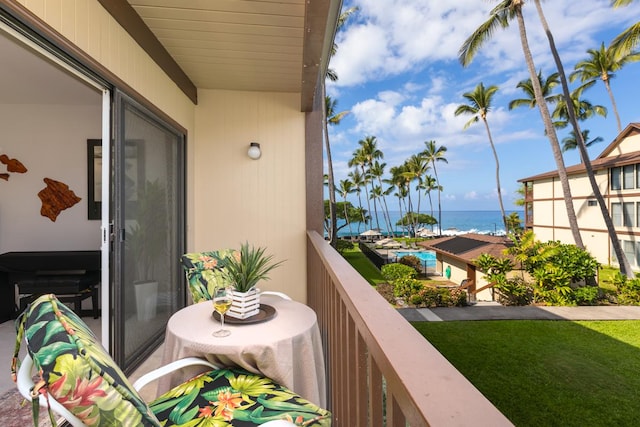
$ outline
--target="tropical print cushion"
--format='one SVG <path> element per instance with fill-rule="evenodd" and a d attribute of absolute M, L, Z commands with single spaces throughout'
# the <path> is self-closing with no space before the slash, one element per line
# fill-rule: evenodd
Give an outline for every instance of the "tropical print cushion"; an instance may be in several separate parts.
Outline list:
<path fill-rule="evenodd" d="M 181 258 L 181 263 L 185 271 L 188 282 L 191 295 L 194 303 L 211 300 L 215 288 L 226 285 L 222 275 L 222 270 L 226 264 L 229 257 L 233 256 L 237 258 L 240 256 L 238 250 L 228 249 L 223 250 L 192 253 L 184 254 Z"/>
<path fill-rule="evenodd" d="M 298 426 L 311 426 L 322 427 L 331 425 L 331 413 L 304 399 L 290 390 L 273 382 L 269 379 L 238 368 L 215 370 L 199 375 L 164 394 L 150 404 L 152 410 L 164 426 L 201 427 L 223 427 L 227 426 L 240 427 L 255 426 L 273 420 L 287 420 Z"/>
<path fill-rule="evenodd" d="M 23 336 L 27 344 L 27 349 L 42 379 L 36 386 L 39 393 L 48 394 L 89 426 L 161 426 L 159 422 L 85 323 L 81 321 L 73 311 L 60 302 L 53 294 L 40 296 L 27 308 L 16 322 L 18 332 L 15 359 Z"/>

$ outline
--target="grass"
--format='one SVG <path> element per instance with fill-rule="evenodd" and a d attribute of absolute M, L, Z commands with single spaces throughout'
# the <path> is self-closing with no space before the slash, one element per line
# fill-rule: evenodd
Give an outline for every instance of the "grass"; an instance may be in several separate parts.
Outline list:
<path fill-rule="evenodd" d="M 358 247 L 354 245 L 352 249 L 343 251 L 342 255 L 368 282 L 374 286 L 385 281 L 380 272 L 372 262 L 360 251 Z"/>
<path fill-rule="evenodd" d="M 640 407 L 637 403 L 640 397 L 640 354 L 640 321 L 467 321 L 463 322 L 418 322 L 413 325 L 430 342 L 501 411 L 518 427 L 534 426 L 640 426 Z M 384 281 L 378 269 L 355 247 L 342 254 L 370 284 L 376 285 Z M 604 266 L 600 273 L 600 286 L 607 289 L 607 281 L 619 270 Z"/>
<path fill-rule="evenodd" d="M 640 426 L 640 374 L 640 321 L 467 321 L 463 322 L 418 322 L 413 325 L 426 338 L 501 411 L 517 426 Z"/>

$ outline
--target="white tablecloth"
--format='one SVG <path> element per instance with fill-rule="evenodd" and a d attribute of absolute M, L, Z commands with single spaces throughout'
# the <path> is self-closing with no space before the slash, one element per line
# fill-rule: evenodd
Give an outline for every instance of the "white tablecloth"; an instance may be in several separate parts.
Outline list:
<path fill-rule="evenodd" d="M 315 312 L 303 304 L 268 295 L 263 295 L 260 302 L 276 308 L 276 317 L 261 323 L 237 325 L 225 323 L 225 327 L 231 331 L 231 335 L 222 338 L 212 337 L 212 332 L 220 328 L 220 322 L 213 318 L 213 305 L 210 300 L 186 307 L 175 313 L 170 319 L 167 326 L 164 347 L 163 364 L 182 358 L 191 356 L 202 357 L 220 366 L 238 366 L 254 373 L 260 373 L 289 388 L 322 408 L 326 406 L 325 395 L 325 369 L 320 335 Z M 157 390 L 160 394 L 203 371 L 203 367 L 193 367 L 177 371 L 160 379 Z"/>

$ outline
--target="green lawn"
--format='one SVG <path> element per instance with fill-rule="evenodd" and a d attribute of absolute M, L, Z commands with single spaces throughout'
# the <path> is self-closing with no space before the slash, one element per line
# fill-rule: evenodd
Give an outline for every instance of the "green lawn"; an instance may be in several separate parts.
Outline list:
<path fill-rule="evenodd" d="M 375 266 L 359 249 L 356 244 L 351 250 L 345 250 L 342 254 L 345 259 L 372 285 L 376 285 L 379 283 L 385 282 L 379 270 Z"/>
<path fill-rule="evenodd" d="M 517 426 L 640 426 L 640 321 L 466 321 L 462 322 L 421 322 L 413 324 L 442 354 Z"/>

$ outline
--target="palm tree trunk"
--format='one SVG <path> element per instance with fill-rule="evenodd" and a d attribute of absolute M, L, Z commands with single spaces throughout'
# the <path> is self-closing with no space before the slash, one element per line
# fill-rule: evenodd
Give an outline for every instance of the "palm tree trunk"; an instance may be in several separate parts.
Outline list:
<path fill-rule="evenodd" d="M 574 206 L 567 174 L 562 153 L 555 129 L 553 126 L 550 114 L 546 102 L 543 97 L 542 92 L 529 46 L 521 6 L 517 6 L 515 11 L 520 33 L 521 42 L 528 70 L 530 74 L 536 102 L 541 114 L 547 136 L 548 136 L 556 163 L 563 193 L 570 228 L 576 245 L 580 248 L 584 249 L 584 245 L 581 237 Z"/>
<path fill-rule="evenodd" d="M 352 229 L 350 220 L 348 214 L 347 206 L 347 202 L 346 195 L 343 197 L 344 203 L 344 211 L 345 219 L 348 225 L 349 231 L 349 236 L 351 239 L 352 233 Z"/>
<path fill-rule="evenodd" d="M 493 141 L 489 126 L 487 121 L 484 117 L 483 120 L 488 136 L 490 144 L 494 157 L 496 165 L 496 176 L 497 192 L 504 228 L 506 233 L 508 232 L 506 215 L 503 203 L 499 173 L 499 159 Z"/>
<path fill-rule="evenodd" d="M 630 279 L 634 277 L 629 261 L 623 251 L 606 204 L 596 180 L 588 154 L 585 142 L 573 109 L 568 108 L 569 119 L 572 125 L 576 138 L 577 144 L 592 190 L 600 208 L 614 252 L 619 263 L 621 273 Z M 535 0 L 536 7 L 545 32 L 549 41 L 550 48 L 559 73 L 563 90 L 563 95 L 568 106 L 571 98 L 564 68 L 555 44 L 554 39 L 545 17 L 539 0 Z"/>
<path fill-rule="evenodd" d="M 439 234 L 441 237 L 443 231 L 442 227 L 441 210 L 441 188 L 439 183 L 439 179 L 436 168 L 435 161 L 433 161 L 434 172 L 436 180 L 436 183 L 438 187 L 438 218 Z"/>
<path fill-rule="evenodd" d="M 370 197 L 367 185 L 367 175 L 365 171 L 365 165 L 361 164 L 362 171 L 363 175 L 365 192 L 368 208 L 368 212 L 370 216 L 372 213 L 370 202 Z"/>
<path fill-rule="evenodd" d="M 388 229 L 388 232 L 393 233 L 388 207 L 384 191 L 382 193 L 382 198 L 384 210 L 385 213 L 386 211 L 386 221 Z M 382 192 L 382 184 L 383 184 L 381 179 L 379 175 L 378 177 L 378 181 Z"/>
<path fill-rule="evenodd" d="M 327 158 L 328 170 L 329 207 L 330 219 L 329 237 L 330 245 L 335 248 L 337 247 L 337 219 L 336 210 L 335 187 L 331 153 L 328 130 L 328 126 L 325 102 L 326 94 L 325 84 L 323 80 L 322 87 L 322 91 L 323 109 L 322 114 L 325 137 L 325 146 Z"/>
<path fill-rule="evenodd" d="M 358 196 L 359 206 L 361 214 L 362 219 L 362 223 L 366 225 L 366 219 L 363 210 L 361 199 L 361 193 L 362 192 L 358 191 Z M 358 225 L 358 229 L 357 231 L 359 235 L 360 233 L 360 222 Z"/>
<path fill-rule="evenodd" d="M 604 80 L 603 80 L 613 108 L 616 119 L 618 129 L 618 133 L 622 132 L 621 122 L 614 96 L 610 86 L 609 80 L 608 78 Z"/>

